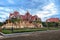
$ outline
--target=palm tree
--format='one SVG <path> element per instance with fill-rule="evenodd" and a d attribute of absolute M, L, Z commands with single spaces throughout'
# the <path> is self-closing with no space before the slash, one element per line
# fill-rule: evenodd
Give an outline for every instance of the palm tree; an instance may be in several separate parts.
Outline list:
<path fill-rule="evenodd" d="M 15 24 L 16 20 L 15 22 L 15 18 L 13 18 L 9 21 L 11 21 L 12 24 L 13 22 L 12 26 L 13 28 L 13 24 Z"/>
<path fill-rule="evenodd" d="M 12 18 L 11 20 L 12 24 L 13 22 L 16 26 L 17 29 L 17 26 L 20 21 L 20 19 L 16 18 Z"/>
<path fill-rule="evenodd" d="M 16 26 L 15 19 L 13 18 L 9 21 L 11 21 L 12 24 L 13 22 L 12 27 L 11 29 L 13 33 L 13 24 L 15 24 Z"/>

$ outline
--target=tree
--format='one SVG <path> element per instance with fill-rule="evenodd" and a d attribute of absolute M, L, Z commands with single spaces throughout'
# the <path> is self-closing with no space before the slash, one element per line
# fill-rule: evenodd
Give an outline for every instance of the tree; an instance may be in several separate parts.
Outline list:
<path fill-rule="evenodd" d="M 1 26 L 4 24 L 1 22 L 0 23 L 0 32 L 2 32 Z"/>
<path fill-rule="evenodd" d="M 17 18 L 17 23 L 19 23 L 19 29 L 20 27 L 20 22 L 23 21 L 19 18 L 18 20 Z"/>
<path fill-rule="evenodd" d="M 12 27 L 11 29 L 13 33 L 14 28 L 13 30 L 13 24 L 15 24 L 15 18 L 13 18 L 9 21 L 11 21 L 12 24 L 13 22 Z"/>
<path fill-rule="evenodd" d="M 38 23 L 42 24 L 41 20 L 39 20 L 35 19 L 37 20 L 33 21 L 36 29 L 37 28 L 39 27 L 38 24 Z"/>
<path fill-rule="evenodd" d="M 59 23 L 55 22 L 54 24 L 55 28 L 56 26 L 57 28 Z"/>
<path fill-rule="evenodd" d="M 49 30 L 48 23 L 49 22 L 46 22 L 46 25 Z"/>
<path fill-rule="evenodd" d="M 58 24 L 59 28 L 60 26 L 60 21 Z"/>
<path fill-rule="evenodd" d="M 46 22 L 42 22 L 43 26 L 46 27 L 47 27 L 46 24 Z"/>
<path fill-rule="evenodd" d="M 13 28 L 13 24 L 17 24 L 14 22 L 16 22 L 15 18 L 13 18 L 9 21 L 11 21 L 12 24 L 13 22 L 12 26 Z"/>
<path fill-rule="evenodd" d="M 17 18 L 13 18 L 12 17 L 11 22 L 16 25 L 16 29 L 19 22 L 21 20 Z"/>

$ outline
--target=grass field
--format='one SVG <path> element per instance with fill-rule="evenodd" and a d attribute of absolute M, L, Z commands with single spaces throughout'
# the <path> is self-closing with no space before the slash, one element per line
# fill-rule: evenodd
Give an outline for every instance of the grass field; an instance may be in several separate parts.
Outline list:
<path fill-rule="evenodd" d="M 6 34 L 17 33 L 28 32 L 30 32 L 41 31 L 53 30 L 59 30 L 60 28 L 51 27 L 49 28 L 28 28 L 16 29 L 10 30 L 12 29 L 4 29 L 3 28 L 2 33 Z"/>

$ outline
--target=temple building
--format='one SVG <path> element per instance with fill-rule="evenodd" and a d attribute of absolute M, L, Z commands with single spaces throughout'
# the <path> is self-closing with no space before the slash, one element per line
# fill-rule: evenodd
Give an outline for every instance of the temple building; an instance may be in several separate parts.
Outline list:
<path fill-rule="evenodd" d="M 36 15 L 33 16 L 27 11 L 25 15 L 19 15 L 21 14 L 17 11 L 12 12 L 14 13 L 10 13 L 9 18 L 9 19 L 6 24 L 1 27 L 4 28 L 4 27 L 7 28 L 12 28 L 10 27 L 17 28 L 42 28 L 43 26 L 41 22 L 41 19 Z"/>

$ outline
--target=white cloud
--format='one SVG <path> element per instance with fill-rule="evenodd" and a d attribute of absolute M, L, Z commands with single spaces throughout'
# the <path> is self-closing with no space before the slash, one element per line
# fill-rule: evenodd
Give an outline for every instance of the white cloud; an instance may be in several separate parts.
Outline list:
<path fill-rule="evenodd" d="M 15 11 L 11 8 L 5 7 L 0 7 L 0 14 L 3 14 L 4 16 L 8 16 L 10 12 L 11 12 Z M 3 17 L 2 16 L 2 18 L 3 18 Z"/>
<path fill-rule="evenodd" d="M 26 10 L 25 10 L 21 8 L 19 8 L 19 13 L 23 15 L 26 13 Z"/>
<path fill-rule="evenodd" d="M 0 22 L 4 22 L 7 18 L 8 20 L 8 14 L 6 15 L 0 15 Z"/>
<path fill-rule="evenodd" d="M 47 11 L 38 11 L 36 12 L 38 16 L 39 17 L 41 18 L 44 17 L 50 13 Z"/>
<path fill-rule="evenodd" d="M 44 10 L 48 10 L 53 9 L 55 5 L 53 4 L 55 3 L 51 3 L 47 5 L 42 8 Z"/>
<path fill-rule="evenodd" d="M 3 10 L 7 12 L 11 12 L 14 11 L 13 8 L 5 7 L 0 7 L 0 10 Z"/>
<path fill-rule="evenodd" d="M 41 18 L 41 19 L 45 21 L 47 18 L 51 18 L 49 17 L 57 14 L 57 9 L 55 8 L 55 4 L 53 3 L 51 3 L 47 5 L 42 7 L 43 11 L 39 11 L 35 12 L 38 13 L 36 15 Z"/>
<path fill-rule="evenodd" d="M 12 8 L 4 7 L 0 7 L 0 21 L 2 22 L 6 20 L 9 16 L 9 13 L 14 11 L 13 10 Z M 1 16 L 1 14 L 2 14 L 2 15 Z"/>
<path fill-rule="evenodd" d="M 31 2 L 30 3 L 29 2 L 25 3 L 25 1 L 21 1 L 21 5 L 17 5 L 20 4 L 18 1 L 18 0 L 16 0 L 14 1 L 14 0 L 7 0 L 7 2 L 6 3 L 4 1 L 0 2 L 0 4 L 5 5 L 7 6 L 11 4 L 11 5 L 14 4 L 15 5 L 16 4 L 17 6 L 21 6 L 22 8 L 19 8 L 17 7 L 17 8 L 15 8 L 12 6 L 12 8 L 9 8 L 9 7 L 0 7 L 0 14 L 4 14 L 0 16 L 0 17 L 5 18 L 7 17 L 7 15 L 9 15 L 10 12 L 13 12 L 14 10 L 16 10 L 20 12 L 20 14 L 24 15 L 26 12 L 28 10 L 30 13 L 34 15 L 38 15 L 38 17 L 39 17 L 44 20 L 50 17 L 49 17 L 57 14 L 57 9 L 55 8 L 56 7 L 55 5 L 54 2 L 53 2 L 54 0 L 31 0 Z M 25 5 L 28 4 L 27 6 L 28 8 L 27 9 Z M 23 3 L 25 3 L 24 5 L 22 5 Z M 4 2 L 5 4 L 3 4 Z M 30 6 L 29 4 L 31 4 Z M 36 7 L 36 5 L 38 6 Z M 24 10 L 23 8 L 25 8 Z M 31 8 L 30 10 L 29 8 Z M 17 10 L 18 8 L 19 10 Z M 18 3 L 17 2 L 18 2 Z M 29 5 L 29 6 L 28 5 Z M 23 6 L 24 6 L 24 7 Z M 36 7 L 36 8 L 35 7 Z M 14 9 L 13 8 L 14 8 Z M 42 10 L 41 10 L 42 9 Z M 3 16 L 4 15 L 4 16 Z"/>
<path fill-rule="evenodd" d="M 12 0 L 7 0 L 9 3 L 14 4 L 14 1 Z"/>
<path fill-rule="evenodd" d="M 1 18 L 5 18 L 7 16 L 4 15 L 0 15 Z"/>
<path fill-rule="evenodd" d="M 13 8 L 5 7 L 0 7 L 0 14 L 3 14 L 1 15 L 0 16 L 0 20 L 4 21 L 4 19 L 8 19 L 6 18 L 10 16 L 9 15 L 10 11 L 12 14 L 14 11 L 18 11 L 20 14 L 24 15 L 26 12 L 27 11 L 21 8 L 18 9 L 20 10 L 14 10 Z M 1 20 L 1 18 L 2 18 L 2 19 Z"/>
<path fill-rule="evenodd" d="M 4 20 L 2 19 L 0 19 L 0 22 L 4 22 Z"/>

